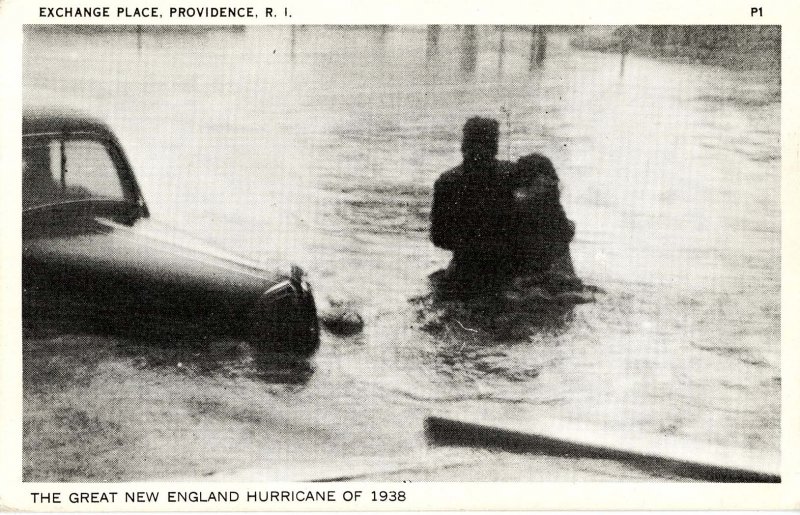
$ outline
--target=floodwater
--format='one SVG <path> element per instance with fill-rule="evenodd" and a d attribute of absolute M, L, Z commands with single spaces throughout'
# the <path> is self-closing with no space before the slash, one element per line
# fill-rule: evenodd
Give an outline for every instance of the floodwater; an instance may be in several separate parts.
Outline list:
<path fill-rule="evenodd" d="M 566 35 L 552 34 L 543 66 L 531 65 L 530 31 L 490 28 L 253 27 L 238 31 L 134 33 L 79 34 L 28 30 L 25 38 L 23 81 L 25 100 L 77 106 L 107 119 L 123 142 L 155 219 L 267 265 L 279 257 L 294 259 L 309 272 L 319 303 L 344 300 L 365 317 L 364 333 L 345 338 L 323 332 L 321 348 L 307 370 L 276 375 L 257 366 L 241 346 L 210 348 L 206 354 L 174 348 L 170 342 L 137 342 L 83 335 L 53 335 L 25 339 L 25 479 L 132 479 L 208 477 L 249 469 L 261 477 L 295 478 L 298 468 L 346 463 L 379 463 L 388 470 L 366 478 L 450 480 L 646 479 L 654 475 L 619 463 L 431 447 L 422 432 L 425 415 L 452 412 L 520 421 L 544 419 L 609 428 L 626 435 L 661 435 L 777 456 L 780 442 L 780 103 L 777 80 L 768 74 L 627 56 L 622 74 L 619 56 L 570 49 Z M 577 227 L 571 255 L 583 280 L 604 290 L 594 302 L 565 309 L 551 325 L 524 324 L 504 336 L 456 317 L 431 325 L 428 274 L 446 265 L 450 254 L 430 245 L 427 233 L 432 184 L 440 173 L 459 163 L 460 127 L 470 115 L 494 116 L 501 122 L 501 159 L 539 151 L 552 159 L 563 183 L 562 203 Z M 391 466 L 411 456 L 420 456 L 415 472 L 391 473 Z"/>

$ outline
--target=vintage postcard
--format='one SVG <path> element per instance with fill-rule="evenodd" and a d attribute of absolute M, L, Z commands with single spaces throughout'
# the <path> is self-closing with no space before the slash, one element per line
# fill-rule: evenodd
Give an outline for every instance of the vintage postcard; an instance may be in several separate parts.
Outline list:
<path fill-rule="evenodd" d="M 3 190 L 1 364 L 3 416 L 1 509 L 31 511 L 178 511 L 616 509 L 798 509 L 798 485 L 798 234 L 797 33 L 800 8 L 787 0 L 744 3 L 680 1 L 656 7 L 625 3 L 426 2 L 202 2 L 0 1 Z"/>

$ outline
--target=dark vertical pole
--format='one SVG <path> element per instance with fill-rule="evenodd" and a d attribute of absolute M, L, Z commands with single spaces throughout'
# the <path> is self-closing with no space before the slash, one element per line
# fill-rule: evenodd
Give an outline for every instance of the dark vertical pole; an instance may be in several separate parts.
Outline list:
<path fill-rule="evenodd" d="M 529 58 L 529 69 L 533 69 L 535 64 L 536 46 L 537 40 L 537 36 L 538 26 L 531 26 L 531 38 Z"/>
<path fill-rule="evenodd" d="M 438 44 L 441 26 L 439 25 L 429 25 L 427 28 L 426 53 L 426 58 L 430 59 L 437 54 L 438 50 Z"/>
<path fill-rule="evenodd" d="M 624 75 L 625 62 L 626 56 L 633 44 L 634 34 L 634 29 L 630 26 L 622 26 L 619 30 L 619 34 L 621 38 L 620 43 L 621 62 L 620 65 L 620 78 Z"/>
<path fill-rule="evenodd" d="M 498 61 L 498 69 L 502 74 L 503 65 L 504 61 L 505 47 L 505 30 L 504 26 L 500 26 L 500 39 Z"/>
<path fill-rule="evenodd" d="M 67 167 L 66 169 L 67 161 L 65 149 L 66 131 L 62 136 L 60 143 L 60 179 L 62 190 L 66 190 L 66 181 Z"/>
<path fill-rule="evenodd" d="M 140 51 L 142 50 L 142 29 L 141 25 L 137 25 L 136 27 L 137 39 L 137 50 Z"/>
<path fill-rule="evenodd" d="M 296 29 L 295 25 L 291 25 L 290 32 L 290 60 L 294 60 L 295 56 L 296 38 Z"/>
<path fill-rule="evenodd" d="M 535 67 L 541 67 L 545 58 L 546 54 L 547 37 L 546 32 L 546 27 L 542 26 L 531 26 L 531 39 L 529 61 L 530 65 L 529 68 L 532 69 Z"/>
<path fill-rule="evenodd" d="M 662 25 L 654 26 L 651 40 L 651 44 L 654 46 L 659 47 L 659 49 L 663 48 L 667 41 L 667 28 Z"/>
<path fill-rule="evenodd" d="M 465 30 L 462 42 L 462 50 L 461 63 L 463 71 L 472 72 L 476 68 L 477 54 L 477 42 L 476 27 L 472 25 L 465 26 Z"/>
<path fill-rule="evenodd" d="M 778 84 L 777 95 L 780 99 L 782 95 L 782 77 L 783 67 L 781 66 L 782 62 L 782 42 L 783 36 L 782 31 L 782 27 L 777 27 L 777 40 L 774 46 L 776 55 L 776 59 L 778 68 L 777 72 Z"/>
<path fill-rule="evenodd" d="M 537 67 L 542 66 L 546 55 L 547 39 L 547 28 L 544 26 L 538 26 L 538 39 L 537 46 L 536 63 Z"/>

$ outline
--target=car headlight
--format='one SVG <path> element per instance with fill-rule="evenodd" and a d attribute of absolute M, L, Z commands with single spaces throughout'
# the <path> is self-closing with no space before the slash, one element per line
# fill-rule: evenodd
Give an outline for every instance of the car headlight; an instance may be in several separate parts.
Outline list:
<path fill-rule="evenodd" d="M 291 278 L 278 283 L 270 288 L 261 296 L 251 312 L 251 342 L 256 344 L 258 349 L 268 352 L 286 352 L 301 356 L 309 356 L 315 352 L 319 344 L 319 334 L 316 310 L 310 286 L 303 278 L 303 271 L 298 267 L 293 267 Z"/>

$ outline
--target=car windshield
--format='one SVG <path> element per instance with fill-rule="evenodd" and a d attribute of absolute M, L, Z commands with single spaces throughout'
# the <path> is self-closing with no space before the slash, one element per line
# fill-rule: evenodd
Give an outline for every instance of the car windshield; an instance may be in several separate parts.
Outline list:
<path fill-rule="evenodd" d="M 99 141 L 91 139 L 59 139 L 43 140 L 37 139 L 33 144 L 23 145 L 22 167 L 23 177 L 23 208 L 27 208 L 68 201 L 92 199 L 109 200 L 125 200 L 125 193 L 115 164 L 106 145 Z"/>

